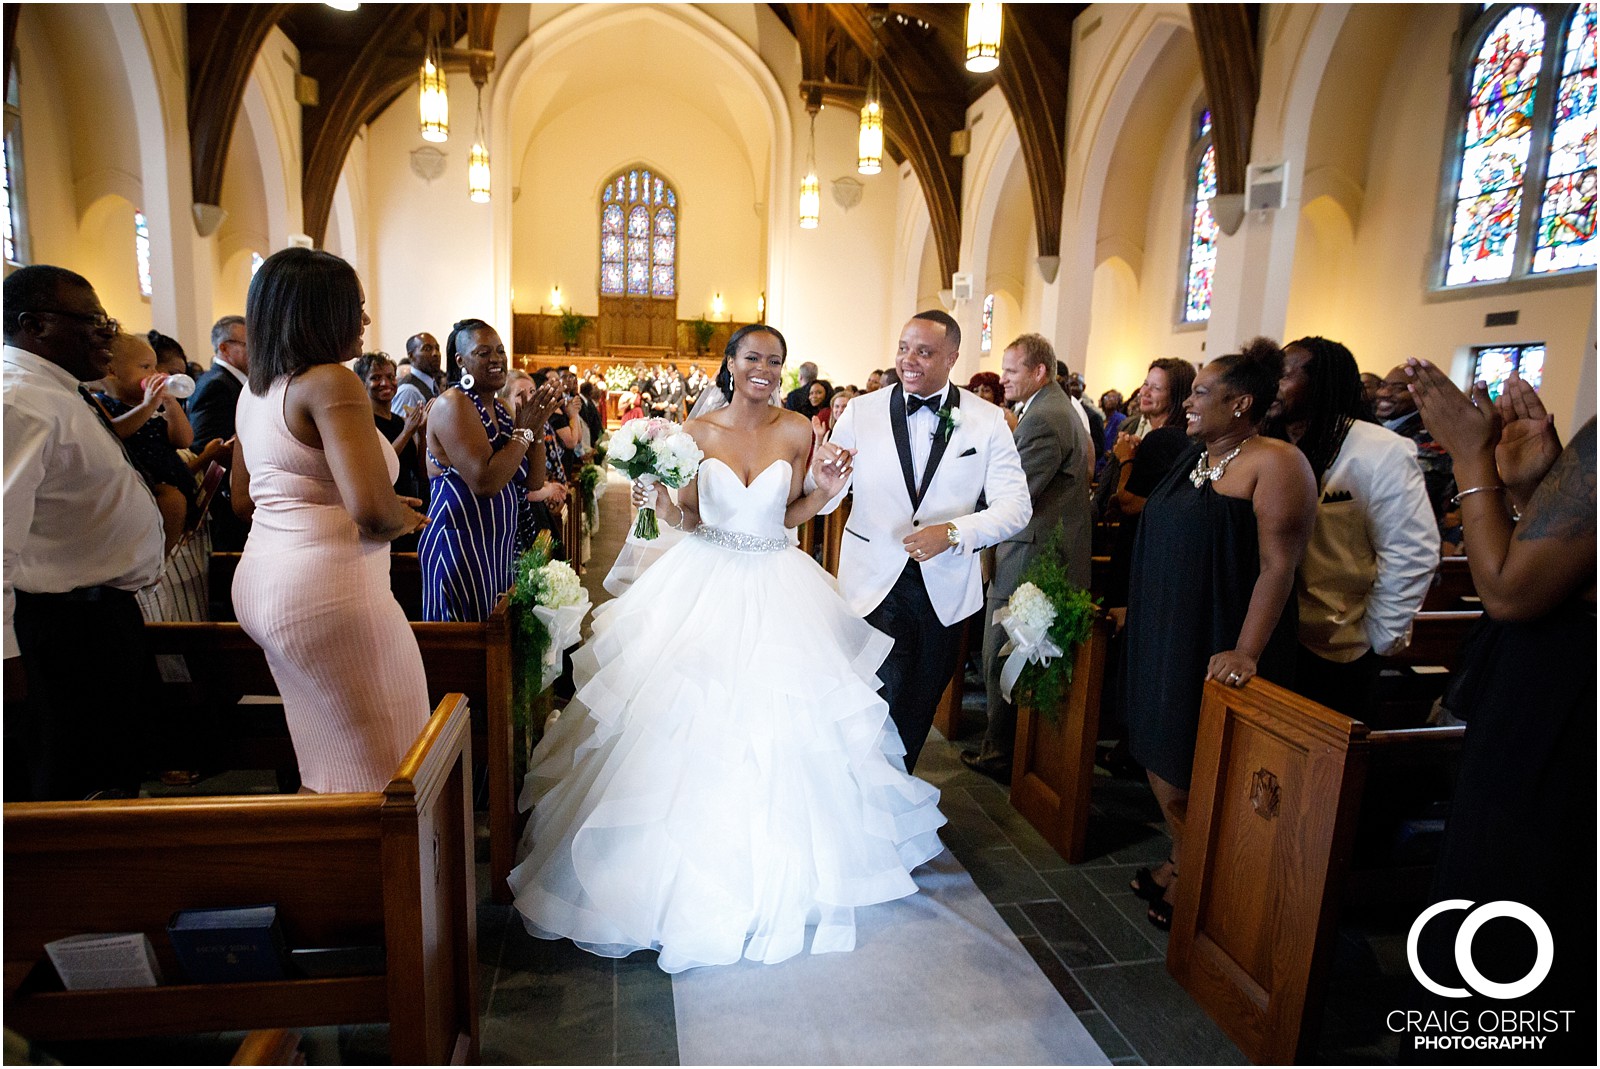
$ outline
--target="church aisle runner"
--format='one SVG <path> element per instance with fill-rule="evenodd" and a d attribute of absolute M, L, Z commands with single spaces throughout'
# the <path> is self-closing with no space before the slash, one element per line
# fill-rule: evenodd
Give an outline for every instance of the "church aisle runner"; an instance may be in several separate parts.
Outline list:
<path fill-rule="evenodd" d="M 853 953 L 800 954 L 776 966 L 751 962 L 685 971 L 672 977 L 680 1065 L 894 1065 L 1107 1065 L 1107 1058 L 948 849 L 916 872 L 920 893 L 902 900 L 857 910 L 857 945 Z"/>

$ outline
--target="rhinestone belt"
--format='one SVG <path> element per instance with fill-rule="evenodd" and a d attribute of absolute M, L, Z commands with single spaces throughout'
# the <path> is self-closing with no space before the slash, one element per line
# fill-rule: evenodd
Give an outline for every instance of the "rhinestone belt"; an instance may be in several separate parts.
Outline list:
<path fill-rule="evenodd" d="M 789 548 L 789 541 L 785 538 L 769 538 L 746 533 L 728 530 L 701 524 L 693 532 L 696 536 L 722 548 L 749 553 L 764 553 L 780 551 Z"/>

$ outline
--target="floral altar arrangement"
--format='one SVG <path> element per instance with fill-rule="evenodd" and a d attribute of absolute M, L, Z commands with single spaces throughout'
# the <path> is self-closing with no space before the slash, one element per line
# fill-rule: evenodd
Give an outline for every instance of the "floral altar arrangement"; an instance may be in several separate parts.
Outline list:
<path fill-rule="evenodd" d="M 1033 561 L 1005 607 L 996 610 L 993 620 L 1005 630 L 1008 639 L 999 652 L 1005 659 L 1001 675 L 1001 688 L 1004 698 L 1035 710 L 1053 725 L 1059 717 L 1058 706 L 1072 683 L 1074 656 L 1078 646 L 1089 637 L 1099 606 L 1087 591 L 1072 582 L 1059 552 L 1060 534 L 1056 534 Z"/>
<path fill-rule="evenodd" d="M 662 418 L 633 419 L 623 424 L 611 438 L 607 461 L 632 479 L 649 483 L 657 482 L 674 489 L 681 488 L 693 478 L 704 455 L 690 435 L 678 424 Z M 643 541 L 659 538 L 659 524 L 653 507 L 641 507 L 632 534 Z"/>

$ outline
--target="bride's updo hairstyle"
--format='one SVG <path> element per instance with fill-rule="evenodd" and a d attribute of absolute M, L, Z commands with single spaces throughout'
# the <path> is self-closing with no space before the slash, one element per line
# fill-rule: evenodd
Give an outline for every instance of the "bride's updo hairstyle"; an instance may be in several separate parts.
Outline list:
<path fill-rule="evenodd" d="M 1279 383 L 1283 373 L 1285 356 L 1284 351 L 1273 341 L 1264 337 L 1258 337 L 1245 345 L 1241 352 L 1225 355 L 1212 362 L 1221 372 L 1220 383 L 1233 394 L 1251 397 L 1251 404 L 1243 417 L 1253 425 L 1262 424 L 1268 410 L 1276 399 Z"/>
<path fill-rule="evenodd" d="M 721 391 L 727 401 L 731 403 L 734 391 L 730 362 L 736 356 L 740 343 L 748 336 L 755 333 L 766 333 L 776 338 L 786 360 L 787 354 L 787 344 L 782 334 L 775 328 L 763 323 L 754 323 L 742 327 L 731 336 L 724 350 L 724 361 L 715 379 L 715 384 Z"/>

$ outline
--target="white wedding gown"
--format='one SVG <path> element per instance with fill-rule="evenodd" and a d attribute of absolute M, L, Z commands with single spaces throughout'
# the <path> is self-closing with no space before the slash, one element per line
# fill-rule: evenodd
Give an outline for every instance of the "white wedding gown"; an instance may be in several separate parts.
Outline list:
<path fill-rule="evenodd" d="M 592 639 L 573 655 L 576 696 L 535 749 L 520 805 L 534 808 L 510 883 L 529 932 L 543 938 L 569 937 L 597 955 L 618 956 L 653 947 L 665 972 L 750 959 L 773 964 L 804 950 L 809 926 L 813 953 L 854 949 L 854 909 L 915 894 L 911 871 L 940 852 L 938 790 L 904 772 L 903 750 L 874 676 L 892 640 L 849 612 L 825 571 L 788 542 L 782 520 L 792 475 L 787 461 L 774 462 L 746 487 L 725 463 L 708 457 L 698 473 L 702 530 L 665 552 L 625 594 L 595 611 Z"/>

